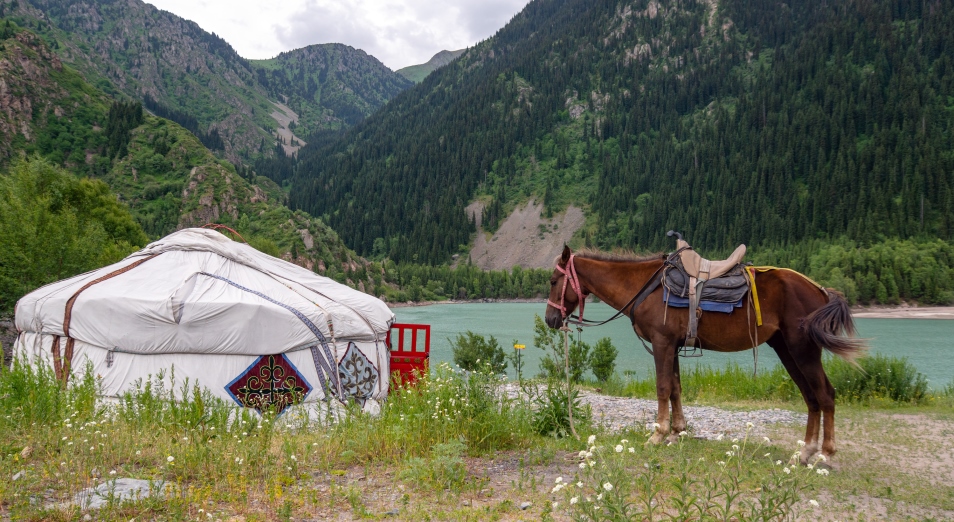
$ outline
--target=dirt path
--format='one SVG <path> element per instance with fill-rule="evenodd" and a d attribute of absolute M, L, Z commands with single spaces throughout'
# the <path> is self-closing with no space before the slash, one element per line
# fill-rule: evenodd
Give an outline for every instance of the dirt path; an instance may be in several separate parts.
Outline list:
<path fill-rule="evenodd" d="M 577 230 L 583 226 L 585 218 L 582 210 L 572 205 L 564 212 L 549 219 L 543 218 L 543 206 L 531 199 L 527 204 L 517 207 L 492 236 L 482 231 L 480 227 L 480 214 L 484 206 L 478 202 L 467 207 L 468 214 L 475 216 L 478 223 L 478 235 L 470 254 L 472 262 L 477 266 L 486 270 L 510 269 L 514 266 L 520 266 L 524 268 L 545 268 L 552 267 L 554 259 L 561 252 L 564 243 L 568 242 Z"/>
<path fill-rule="evenodd" d="M 286 154 L 290 156 L 298 151 L 303 146 L 307 144 L 294 134 L 289 127 L 290 123 L 299 121 L 299 116 L 287 106 L 279 102 L 271 102 L 279 109 L 272 112 L 270 116 L 275 119 L 279 126 L 277 131 L 284 141 L 283 146 Z M 296 141 L 296 145 L 292 145 L 292 138 Z"/>

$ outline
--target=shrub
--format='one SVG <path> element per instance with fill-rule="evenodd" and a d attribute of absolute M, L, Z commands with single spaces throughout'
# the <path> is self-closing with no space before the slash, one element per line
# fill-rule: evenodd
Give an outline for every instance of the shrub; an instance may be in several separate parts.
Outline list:
<path fill-rule="evenodd" d="M 590 355 L 589 364 L 597 380 L 601 382 L 606 382 L 612 375 L 615 369 L 615 360 L 618 354 L 618 350 L 613 345 L 609 337 L 605 337 L 598 340 Z"/>
<path fill-rule="evenodd" d="M 468 330 L 465 334 L 458 334 L 456 340 L 450 341 L 452 347 L 454 362 L 463 369 L 469 371 L 476 371 L 488 364 L 494 373 L 505 373 L 507 366 L 506 355 L 496 339 L 492 336 L 487 341 L 483 336 Z"/>
<path fill-rule="evenodd" d="M 563 337 L 559 332 L 549 328 L 539 315 L 535 315 L 534 338 L 534 345 L 548 353 L 540 361 L 542 376 L 551 379 L 564 379 L 567 365 Z M 570 339 L 569 348 L 569 371 L 571 379 L 575 382 L 581 382 L 584 374 L 590 365 L 590 346 L 584 342 Z"/>
<path fill-rule="evenodd" d="M 569 415 L 569 402 L 572 402 L 574 427 L 588 425 L 591 416 L 589 407 L 584 407 L 579 398 L 579 391 L 573 390 L 569 395 L 565 387 L 553 382 L 549 382 L 543 394 L 536 396 L 532 399 L 536 406 L 533 416 L 533 428 L 535 432 L 541 435 L 557 438 L 568 437 L 571 433 Z M 531 396 L 535 393 L 533 389 L 529 389 Z"/>
<path fill-rule="evenodd" d="M 873 399 L 885 399 L 900 403 L 912 403 L 917 404 L 925 401 L 928 397 L 928 384 L 926 379 L 906 358 L 886 357 L 879 354 L 858 360 L 860 369 L 840 359 L 832 358 L 826 362 L 826 372 L 836 391 L 838 400 L 849 402 L 867 402 Z"/>

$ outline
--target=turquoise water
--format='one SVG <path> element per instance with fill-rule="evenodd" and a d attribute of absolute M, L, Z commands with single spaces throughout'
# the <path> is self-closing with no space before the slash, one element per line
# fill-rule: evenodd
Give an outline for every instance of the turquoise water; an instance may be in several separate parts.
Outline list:
<path fill-rule="evenodd" d="M 528 347 L 522 352 L 526 376 L 536 374 L 543 351 L 533 346 L 534 314 L 543 316 L 546 306 L 542 303 L 476 303 L 472 304 L 442 304 L 394 309 L 398 322 L 431 324 L 432 328 L 431 365 L 443 362 L 452 363 L 451 339 L 468 330 L 488 337 L 493 335 L 505 349 L 510 350 L 514 340 Z M 954 381 L 954 350 L 951 339 L 954 332 L 954 321 L 915 319 L 855 319 L 861 337 L 870 338 L 871 352 L 888 356 L 905 357 L 927 377 L 932 388 L 940 388 Z M 639 343 L 626 317 L 602 326 L 584 329 L 583 340 L 592 346 L 601 337 L 610 337 L 619 351 L 617 372 L 632 371 L 639 377 L 649 376 L 653 366 L 653 359 Z M 750 370 L 753 366 L 753 350 L 729 354 L 705 352 L 703 357 L 682 359 L 681 366 L 707 365 L 718 368 L 732 362 Z M 587 303 L 586 319 L 600 320 L 610 318 L 616 312 L 603 303 Z M 778 358 L 770 347 L 763 345 L 758 349 L 758 366 L 766 369 L 778 364 Z M 508 372 L 513 376 L 514 372 L 511 367 Z"/>

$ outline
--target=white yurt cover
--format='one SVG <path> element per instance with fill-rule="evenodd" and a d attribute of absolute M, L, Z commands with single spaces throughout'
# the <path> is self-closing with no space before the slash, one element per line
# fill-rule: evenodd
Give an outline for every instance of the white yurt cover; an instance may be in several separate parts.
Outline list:
<path fill-rule="evenodd" d="M 101 379 L 104 395 L 113 397 L 173 366 L 177 383 L 186 378 L 210 389 L 215 395 L 247 407 L 283 409 L 293 403 L 318 401 L 332 396 L 343 402 L 354 400 L 371 410 L 388 394 L 389 353 L 384 340 L 395 316 L 382 301 L 298 266 L 267 255 L 210 229 L 183 229 L 153 243 L 116 264 L 47 285 L 23 297 L 16 305 L 16 326 L 20 332 L 15 347 L 16 356 L 51 363 L 61 379 L 84 370 L 88 361 Z"/>

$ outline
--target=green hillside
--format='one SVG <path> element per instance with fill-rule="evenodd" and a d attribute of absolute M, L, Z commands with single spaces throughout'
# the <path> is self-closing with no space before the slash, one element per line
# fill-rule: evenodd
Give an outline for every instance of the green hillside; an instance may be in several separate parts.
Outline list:
<path fill-rule="evenodd" d="M 624 246 L 659 250 L 672 247 L 663 232 L 679 228 L 701 249 L 717 253 L 740 243 L 775 249 L 817 238 L 837 241 L 846 235 L 867 244 L 889 238 L 954 238 L 954 32 L 954 10 L 899 0 L 852 2 L 739 0 L 662 4 L 647 0 L 536 0 L 495 35 L 403 93 L 330 146 L 303 148 L 291 193 L 292 205 L 325 217 L 359 253 L 372 253 L 375 243 L 385 244 L 392 258 L 440 263 L 469 242 L 471 230 L 462 208 L 477 196 L 520 202 L 533 195 L 555 211 L 572 202 L 587 208 L 590 224 L 580 240 L 602 247 Z"/>
<path fill-rule="evenodd" d="M 415 83 L 420 83 L 429 74 L 435 70 L 449 63 L 465 52 L 466 48 L 461 50 L 453 51 L 443 50 L 436 54 L 427 62 L 423 64 L 409 66 L 395 71 L 397 73 Z"/>
<path fill-rule="evenodd" d="M 302 117 L 300 124 L 305 131 L 336 129 L 360 120 L 410 83 L 363 52 L 344 46 L 313 46 L 254 64 L 242 57 L 224 40 L 191 22 L 139 0 L 17 0 L 11 3 L 0 2 L 0 16 L 6 15 L 49 41 L 60 58 L 105 92 L 141 100 L 152 113 L 174 120 L 197 135 L 209 149 L 223 149 L 233 162 L 263 152 L 271 154 L 277 122 L 270 115 L 276 109 L 270 100 L 286 100 Z M 312 90 L 306 78 L 315 78 L 321 87 Z"/>
<path fill-rule="evenodd" d="M 273 59 L 251 61 L 259 82 L 272 98 L 282 100 L 302 117 L 298 134 L 306 136 L 320 130 L 339 128 L 352 125 L 360 121 L 401 91 L 411 86 L 411 82 L 393 72 L 373 57 L 360 50 L 341 44 L 321 44 L 282 53 Z"/>
<path fill-rule="evenodd" d="M 77 72 L 62 64 L 42 38 L 0 18 L 0 85 L 5 86 L 0 114 L 0 177 L 10 205 L 47 207 L 43 195 L 30 188 L 33 179 L 53 179 L 64 188 L 56 192 L 54 198 L 67 198 L 69 211 L 65 215 L 56 204 L 49 212 L 68 223 L 79 219 L 80 232 L 102 243 L 100 236 L 85 224 L 87 209 L 119 217 L 98 219 L 117 246 L 103 254 L 110 259 L 87 255 L 100 265 L 156 238 L 181 228 L 218 222 L 237 229 L 254 247 L 323 273 L 327 268 L 347 275 L 364 262 L 341 242 L 336 233 L 320 220 L 284 205 L 285 193 L 271 181 L 215 157 L 192 133 L 174 122 L 146 114 L 138 101 L 117 102 L 85 82 Z M 55 167 L 74 173 L 76 182 L 63 181 Z M 86 270 L 93 266 L 69 264 L 67 272 Z M 49 166 L 23 167 L 20 158 Z M 6 295 L 0 306 L 11 305 L 16 300 Z M 60 270 L 49 272 L 59 278 L 71 275 Z M 11 211 L 4 214 L 5 223 L 18 214 Z M 7 238 L 17 230 L 5 230 Z M 127 224 L 122 215 L 132 216 Z M 15 287 L 29 289 L 30 284 Z"/>

